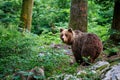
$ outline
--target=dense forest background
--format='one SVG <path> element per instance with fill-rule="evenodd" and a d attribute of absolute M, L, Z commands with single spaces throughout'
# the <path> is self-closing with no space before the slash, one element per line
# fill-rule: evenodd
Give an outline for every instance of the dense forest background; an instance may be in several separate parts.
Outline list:
<path fill-rule="evenodd" d="M 68 28 L 71 24 L 73 22 L 70 15 L 71 13 L 71 6 L 72 0 L 47 0 L 49 1 L 43 0 L 34 0 L 31 14 L 32 15 L 31 24 L 29 29 L 24 30 L 24 25 L 21 19 L 23 7 L 23 3 L 25 0 L 0 0 L 0 79 L 7 80 L 11 80 L 16 72 L 22 71 L 26 71 L 30 70 L 36 66 L 43 67 L 45 72 L 45 77 L 43 78 L 47 78 L 54 75 L 65 73 L 74 74 L 77 70 L 78 65 L 76 64 L 70 66 L 68 62 L 72 59 L 71 58 L 68 54 L 66 55 L 65 53 L 69 53 L 68 50 L 64 50 L 67 48 L 62 43 L 59 37 L 59 29 L 62 28 Z M 119 11 L 118 11 L 120 7 L 119 4 L 120 4 L 119 0 L 114 1 L 112 0 L 105 1 L 99 0 L 88 0 L 87 3 L 87 26 L 86 31 L 88 32 L 97 34 L 99 36 L 103 43 L 104 47 L 103 55 L 107 56 L 107 57 L 111 56 L 116 55 L 119 53 L 120 45 L 120 25 L 119 21 L 120 16 Z M 100 80 L 100 78 L 98 74 L 97 73 L 95 77 L 88 69 L 88 74 L 85 76 L 80 76 L 85 80 Z M 19 77 L 15 77 L 14 76 L 15 80 L 19 80 Z M 36 76 L 37 79 L 41 78 L 40 76 Z M 26 75 L 30 75 L 28 72 Z M 118 7 L 115 7 L 115 3 L 116 5 Z M 99 58 L 100 60 L 103 58 Z"/>

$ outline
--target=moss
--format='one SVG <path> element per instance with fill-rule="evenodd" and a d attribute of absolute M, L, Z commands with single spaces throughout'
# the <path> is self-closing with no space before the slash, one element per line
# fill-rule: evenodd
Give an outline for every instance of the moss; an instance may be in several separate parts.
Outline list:
<path fill-rule="evenodd" d="M 120 57 L 116 58 L 108 60 L 108 61 L 110 64 L 110 66 L 113 66 L 119 63 L 120 62 L 120 58 L 118 58 Z"/>
<path fill-rule="evenodd" d="M 113 66 L 118 64 L 119 62 L 120 61 L 116 61 L 109 64 L 111 65 L 109 66 Z"/>
<path fill-rule="evenodd" d="M 110 63 L 117 61 L 119 62 L 120 61 L 120 57 L 119 57 L 117 58 L 116 58 L 108 60 L 109 64 Z"/>
<path fill-rule="evenodd" d="M 104 65 L 96 69 L 97 71 L 101 71 L 107 67 L 109 65 L 105 64 L 107 65 Z"/>

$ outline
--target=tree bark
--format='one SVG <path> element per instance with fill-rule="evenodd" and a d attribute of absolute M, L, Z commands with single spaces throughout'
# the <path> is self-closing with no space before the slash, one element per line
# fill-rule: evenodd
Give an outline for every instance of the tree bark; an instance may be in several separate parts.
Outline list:
<path fill-rule="evenodd" d="M 31 27 L 32 17 L 32 10 L 33 4 L 33 0 L 23 0 L 22 6 L 21 17 L 22 25 L 21 25 L 24 29 L 25 30 L 31 31 Z"/>
<path fill-rule="evenodd" d="M 71 4 L 70 15 L 69 27 L 75 30 L 75 29 L 80 30 L 84 32 L 87 32 L 87 0 L 71 0 Z"/>
<path fill-rule="evenodd" d="M 120 1 L 118 0 L 116 0 L 115 3 L 113 16 L 112 27 L 110 28 L 114 31 L 113 34 L 110 35 L 110 39 L 116 43 L 114 44 L 118 44 L 120 41 L 120 9 L 119 11 L 120 7 Z"/>

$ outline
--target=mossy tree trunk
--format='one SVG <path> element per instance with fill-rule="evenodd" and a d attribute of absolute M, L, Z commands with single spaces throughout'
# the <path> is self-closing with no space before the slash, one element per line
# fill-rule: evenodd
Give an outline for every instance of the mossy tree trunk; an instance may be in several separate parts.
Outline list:
<path fill-rule="evenodd" d="M 80 30 L 84 32 L 87 32 L 87 2 L 88 4 L 87 0 L 71 0 L 71 4 L 70 15 L 69 27 L 75 30 L 75 29 Z"/>
<path fill-rule="evenodd" d="M 25 30 L 31 31 L 31 27 L 32 17 L 32 12 L 33 2 L 35 1 L 31 0 L 23 0 L 22 7 L 21 16 L 21 20 L 22 22 L 20 26 L 22 26 L 24 29 Z"/>
<path fill-rule="evenodd" d="M 118 44 L 120 41 L 120 9 L 119 11 L 120 7 L 120 1 L 119 0 L 115 0 L 115 3 L 113 16 L 112 27 L 111 26 L 112 34 L 110 35 L 110 39 L 116 44 Z"/>

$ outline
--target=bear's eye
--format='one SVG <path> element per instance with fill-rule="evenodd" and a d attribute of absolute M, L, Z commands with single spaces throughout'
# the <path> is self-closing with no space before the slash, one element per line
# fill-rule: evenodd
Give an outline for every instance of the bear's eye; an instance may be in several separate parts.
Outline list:
<path fill-rule="evenodd" d="M 65 34 L 66 37 L 69 37 L 67 36 L 69 35 Z"/>

